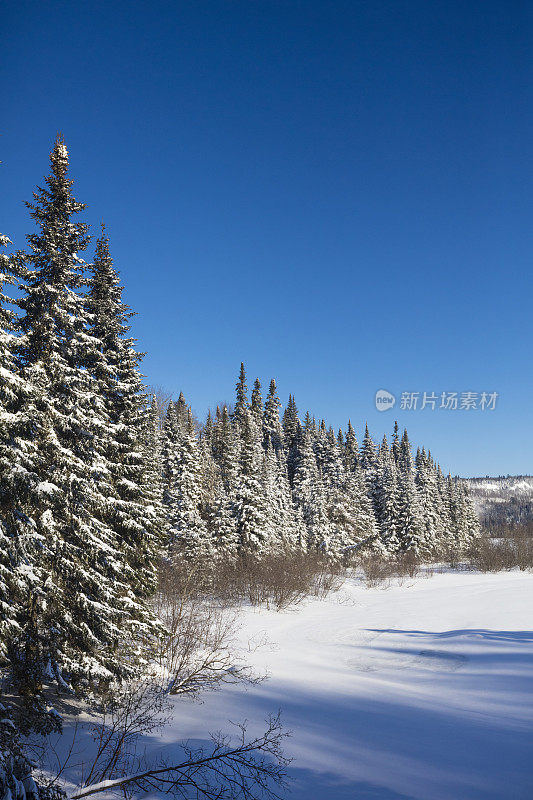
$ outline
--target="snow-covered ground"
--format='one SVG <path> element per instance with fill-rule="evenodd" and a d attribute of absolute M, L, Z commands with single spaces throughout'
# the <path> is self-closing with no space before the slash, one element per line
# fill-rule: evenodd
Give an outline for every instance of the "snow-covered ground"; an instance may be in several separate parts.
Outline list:
<path fill-rule="evenodd" d="M 370 589 L 353 580 L 325 600 L 311 600 L 286 612 L 245 609 L 239 641 L 258 672 L 269 669 L 270 679 L 253 687 L 234 685 L 204 696 L 202 703 L 176 698 L 174 722 L 157 737 L 147 739 L 148 756 L 169 755 L 176 741 L 185 738 L 203 740 L 207 731 L 232 728 L 227 721 L 250 720 L 250 732 L 259 732 L 268 713 L 282 709 L 284 723 L 293 733 L 285 748 L 293 758 L 291 800 L 501 800 L 532 800 L 533 788 L 533 575 L 516 572 L 489 574 L 450 572 Z"/>

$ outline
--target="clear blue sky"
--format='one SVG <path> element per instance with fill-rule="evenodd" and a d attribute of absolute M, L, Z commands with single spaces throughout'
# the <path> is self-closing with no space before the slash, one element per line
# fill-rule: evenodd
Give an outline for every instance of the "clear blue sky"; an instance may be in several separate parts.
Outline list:
<path fill-rule="evenodd" d="M 366 419 L 377 438 L 390 429 L 395 418 L 408 427 L 413 442 L 428 445 L 446 469 L 465 475 L 533 472 L 532 286 L 533 6 L 530 2 L 422 1 L 314 2 L 245 0 L 172 2 L 23 2 L 2 4 L 0 180 L 1 229 L 21 247 L 31 226 L 24 204 L 48 167 L 47 155 L 57 129 L 63 132 L 69 147 L 77 198 L 88 203 L 87 221 L 108 224 L 114 257 L 126 286 L 126 299 L 138 313 L 133 330 L 147 356 L 143 366 L 150 382 L 184 394 L 200 417 L 215 402 L 231 398 L 241 359 L 251 379 L 276 377 L 283 402 L 294 392 L 298 406 L 339 427 L 350 417 L 359 434 Z M 391 391 L 498 391 L 496 411 L 375 411 L 374 392 L 381 387 Z"/>

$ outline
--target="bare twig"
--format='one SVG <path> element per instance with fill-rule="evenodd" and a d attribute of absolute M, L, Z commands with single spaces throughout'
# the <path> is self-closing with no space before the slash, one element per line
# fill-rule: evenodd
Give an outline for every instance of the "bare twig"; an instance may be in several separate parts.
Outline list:
<path fill-rule="evenodd" d="M 287 785 L 286 768 L 290 762 L 283 754 L 281 747 L 282 740 L 290 734 L 283 731 L 279 713 L 267 719 L 267 728 L 265 732 L 249 741 L 246 740 L 246 723 L 239 725 L 240 735 L 237 745 L 231 746 L 229 737 L 218 734 L 212 735 L 213 748 L 208 753 L 203 749 L 192 749 L 187 744 L 181 745 L 186 758 L 177 764 L 161 763 L 137 772 L 87 785 L 72 796 L 72 800 L 76 800 L 96 794 L 124 788 L 128 785 L 143 793 L 150 789 L 185 797 L 189 789 L 193 789 L 197 797 L 212 800 L 232 799 L 253 800 L 257 798 L 279 798 L 278 789 L 284 789 Z"/>

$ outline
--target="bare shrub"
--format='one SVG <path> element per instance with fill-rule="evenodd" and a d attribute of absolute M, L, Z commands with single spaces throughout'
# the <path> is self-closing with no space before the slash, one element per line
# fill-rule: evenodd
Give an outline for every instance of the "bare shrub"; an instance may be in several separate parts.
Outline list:
<path fill-rule="evenodd" d="M 522 530 L 517 528 L 511 535 L 512 546 L 516 557 L 516 566 L 522 570 L 528 570 L 533 568 L 533 538 L 530 529 Z"/>
<path fill-rule="evenodd" d="M 400 577 L 405 577 L 414 578 L 420 574 L 422 564 L 422 560 L 418 554 L 411 550 L 401 553 L 396 557 L 395 562 L 396 574 Z"/>
<path fill-rule="evenodd" d="M 382 556 L 375 556 L 367 555 L 360 560 L 360 564 L 366 584 L 368 588 L 375 588 L 382 585 L 389 580 L 395 575 L 395 565 L 393 559 L 388 559 Z"/>
<path fill-rule="evenodd" d="M 522 570 L 528 570 L 533 568 L 533 540 L 529 533 L 515 529 L 511 535 L 499 538 L 491 538 L 487 536 L 480 537 L 474 545 L 470 554 L 473 566 L 483 572 L 493 572 L 511 569 L 517 567 Z"/>
<path fill-rule="evenodd" d="M 432 560 L 438 563 L 447 565 L 452 569 L 458 569 L 465 564 L 465 551 L 453 543 L 447 543 L 436 548 Z"/>
<path fill-rule="evenodd" d="M 321 598 L 325 598 L 329 593 L 338 591 L 343 585 L 346 579 L 346 568 L 338 562 L 332 562 L 320 556 L 315 556 L 316 564 L 313 576 L 312 595 Z"/>
<path fill-rule="evenodd" d="M 374 588 L 380 586 L 394 578 L 413 578 L 420 574 L 422 562 L 419 556 L 412 551 L 406 551 L 405 553 L 401 553 L 394 556 L 386 556 L 379 554 L 372 555 L 368 554 L 362 557 L 359 562 L 367 587 Z"/>
<path fill-rule="evenodd" d="M 220 683 L 241 680 L 256 682 L 259 678 L 253 677 L 249 668 L 235 657 L 234 639 L 237 625 L 236 612 L 230 609 L 227 603 L 207 592 L 209 579 L 202 564 L 196 572 L 189 564 L 179 561 L 165 562 L 161 565 L 158 591 L 154 600 L 155 609 L 166 630 L 160 637 L 157 650 L 157 661 L 167 677 L 167 691 L 171 694 L 198 694 L 201 690 L 216 688 Z"/>
<path fill-rule="evenodd" d="M 234 561 L 221 563 L 212 574 L 209 589 L 215 596 L 230 602 L 246 601 L 255 606 L 263 605 L 280 611 L 300 602 L 310 596 L 323 597 L 341 587 L 344 580 L 344 570 L 337 564 L 318 553 L 281 553 L 260 555 L 246 554 Z"/>

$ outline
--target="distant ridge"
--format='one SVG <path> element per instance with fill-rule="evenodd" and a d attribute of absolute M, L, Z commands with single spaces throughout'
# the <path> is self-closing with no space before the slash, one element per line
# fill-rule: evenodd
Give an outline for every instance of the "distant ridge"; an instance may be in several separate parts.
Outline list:
<path fill-rule="evenodd" d="M 533 522 L 533 475 L 508 476 L 470 478 L 465 479 L 478 514 L 482 523 L 489 527 L 514 526 Z"/>

